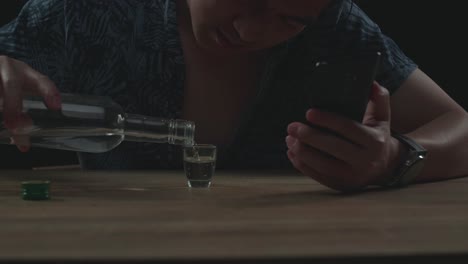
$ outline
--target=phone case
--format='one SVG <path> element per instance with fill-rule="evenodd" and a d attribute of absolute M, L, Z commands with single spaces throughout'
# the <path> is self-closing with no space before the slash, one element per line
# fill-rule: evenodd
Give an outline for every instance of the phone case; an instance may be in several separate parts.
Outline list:
<path fill-rule="evenodd" d="M 370 95 L 372 86 L 379 66 L 381 56 L 380 52 L 361 54 L 351 57 L 345 57 L 338 59 L 332 59 L 325 61 L 320 61 L 316 63 L 313 73 L 313 82 L 315 93 L 309 93 L 309 100 L 311 108 L 316 108 L 321 110 L 335 113 L 354 120 L 358 122 L 362 122 Z"/>

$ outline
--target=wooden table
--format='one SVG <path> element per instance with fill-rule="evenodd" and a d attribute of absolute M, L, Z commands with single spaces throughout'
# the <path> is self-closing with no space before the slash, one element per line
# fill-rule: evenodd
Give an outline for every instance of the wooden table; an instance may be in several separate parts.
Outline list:
<path fill-rule="evenodd" d="M 79 262 L 94 263 L 285 263 L 303 262 L 316 263 L 410 263 L 420 259 L 428 263 L 468 263 L 468 178 L 413 186 L 401 190 L 372 191 L 355 195 L 340 195 L 299 174 L 280 172 L 217 172 L 211 189 L 188 189 L 183 171 L 132 172 L 30 171 L 0 171 L 0 263 L 26 263 L 38 261 L 53 263 Z M 20 195 L 20 180 L 46 179 L 51 181 L 51 201 L 23 201 Z"/>

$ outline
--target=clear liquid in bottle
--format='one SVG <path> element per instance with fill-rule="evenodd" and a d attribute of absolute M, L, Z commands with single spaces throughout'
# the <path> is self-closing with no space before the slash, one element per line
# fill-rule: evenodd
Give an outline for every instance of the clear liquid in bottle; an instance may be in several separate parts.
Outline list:
<path fill-rule="evenodd" d="M 182 120 L 173 120 L 135 115 L 127 115 L 118 104 L 108 97 L 75 95 L 71 94 L 62 94 L 62 109 L 58 111 L 48 109 L 40 97 L 27 98 L 23 100 L 23 110 L 33 121 L 32 126 L 15 131 L 14 135 L 25 135 L 29 137 L 32 146 L 75 151 L 96 153 L 109 151 L 117 146 L 124 140 L 187 145 L 193 144 L 194 128 L 193 122 Z M 0 115 L 0 143 L 10 144 L 11 133 L 3 125 L 3 119 Z"/>

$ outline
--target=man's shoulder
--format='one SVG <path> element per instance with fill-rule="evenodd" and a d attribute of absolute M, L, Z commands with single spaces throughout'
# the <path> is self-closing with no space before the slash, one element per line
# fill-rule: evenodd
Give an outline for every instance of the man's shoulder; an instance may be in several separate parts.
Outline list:
<path fill-rule="evenodd" d="M 310 51 L 308 54 L 320 57 L 334 56 L 338 56 L 343 53 L 344 54 L 356 52 L 380 50 L 384 42 L 383 35 L 378 25 L 361 9 L 356 4 L 351 1 L 344 1 L 342 5 L 330 9 L 321 17 L 322 21 L 317 25 L 307 28 L 296 40 L 302 44 L 303 48 Z"/>

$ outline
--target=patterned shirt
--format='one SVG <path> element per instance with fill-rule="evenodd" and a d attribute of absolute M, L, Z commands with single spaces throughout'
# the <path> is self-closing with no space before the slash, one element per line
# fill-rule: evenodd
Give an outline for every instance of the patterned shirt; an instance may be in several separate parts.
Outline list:
<path fill-rule="evenodd" d="M 175 0 L 29 0 L 17 18 L 0 29 L 0 53 L 25 62 L 54 81 L 62 92 L 109 96 L 123 107 L 126 112 L 168 118 L 180 118 L 182 112 L 185 71 L 184 57 L 177 22 Z M 361 52 L 380 51 L 383 56 L 376 80 L 393 93 L 417 67 L 390 38 L 384 35 L 376 24 L 355 4 L 350 1 L 335 0 L 321 15 L 317 24 L 309 27 L 296 37 L 273 48 L 263 72 L 258 93 L 253 105 L 244 117 L 233 142 L 218 158 L 218 167 L 251 168 L 261 167 L 274 168 L 291 167 L 286 155 L 286 126 L 293 121 L 304 121 L 304 114 L 311 104 L 303 98 L 310 98 L 310 93 L 320 96 L 321 88 L 313 85 L 314 76 L 311 71 L 318 60 Z M 180 147 L 167 144 L 124 142 L 113 150 L 101 154 L 77 153 L 84 169 L 132 169 L 179 168 L 182 163 Z"/>

